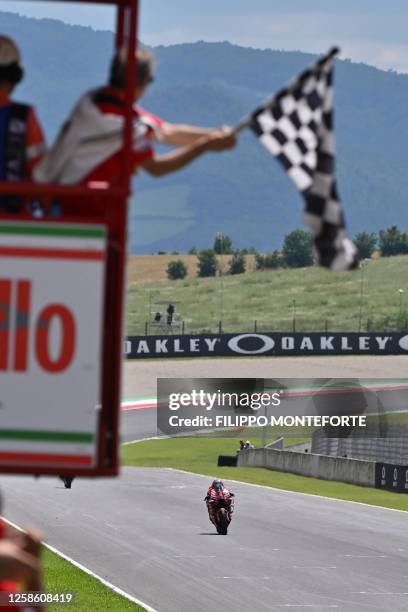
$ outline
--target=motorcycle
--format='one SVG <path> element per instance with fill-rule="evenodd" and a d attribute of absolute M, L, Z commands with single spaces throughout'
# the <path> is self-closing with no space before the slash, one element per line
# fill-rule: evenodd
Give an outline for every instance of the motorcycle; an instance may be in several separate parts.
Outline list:
<path fill-rule="evenodd" d="M 213 514 L 214 522 L 218 534 L 223 535 L 227 535 L 229 525 L 232 519 L 232 514 L 234 510 L 234 500 L 232 496 L 229 500 L 217 500 L 217 508 Z"/>

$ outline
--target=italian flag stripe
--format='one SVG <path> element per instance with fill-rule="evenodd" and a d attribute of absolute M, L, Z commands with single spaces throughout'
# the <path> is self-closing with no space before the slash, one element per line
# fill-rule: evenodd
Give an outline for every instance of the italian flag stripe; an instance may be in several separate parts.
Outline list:
<path fill-rule="evenodd" d="M 52 224 L 38 224 L 34 222 L 30 224 L 18 223 L 12 223 L 8 224 L 4 222 L 0 224 L 0 234 L 36 235 L 37 236 L 52 236 L 100 239 L 106 237 L 106 228 L 101 226 L 88 226 L 61 224 L 54 223 Z"/>
<path fill-rule="evenodd" d="M 41 431 L 19 430 L 0 430 L 0 439 L 4 439 L 8 440 L 12 439 L 17 440 L 46 441 L 66 442 L 71 443 L 73 442 L 89 444 L 94 442 L 94 434 L 86 432 L 63 432 Z"/>

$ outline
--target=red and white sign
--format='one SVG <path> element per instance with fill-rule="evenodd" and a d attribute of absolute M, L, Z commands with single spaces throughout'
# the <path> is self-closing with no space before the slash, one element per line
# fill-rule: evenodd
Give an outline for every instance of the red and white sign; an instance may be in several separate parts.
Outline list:
<path fill-rule="evenodd" d="M 31 471 L 48 467 L 72 468 L 74 474 L 93 467 L 97 462 L 98 413 L 101 402 L 101 359 L 106 247 L 106 229 L 103 225 L 11 222 L 0 221 L 0 467 L 9 465 L 28 466 Z"/>

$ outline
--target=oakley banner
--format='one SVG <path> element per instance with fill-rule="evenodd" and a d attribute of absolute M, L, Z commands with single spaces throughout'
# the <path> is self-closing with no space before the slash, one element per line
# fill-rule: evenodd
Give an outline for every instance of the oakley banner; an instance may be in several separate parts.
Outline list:
<path fill-rule="evenodd" d="M 387 355 L 408 354 L 408 333 L 315 333 L 261 333 L 176 335 L 158 336 L 131 336 L 127 338 L 124 344 L 125 355 L 127 359 L 178 357 L 242 356 L 252 356 L 267 355 L 272 356 L 295 355 L 344 355 L 351 354 L 374 355 Z"/>
<path fill-rule="evenodd" d="M 408 466 L 399 465 L 387 463 L 376 463 L 376 487 L 392 491 L 408 493 Z"/>

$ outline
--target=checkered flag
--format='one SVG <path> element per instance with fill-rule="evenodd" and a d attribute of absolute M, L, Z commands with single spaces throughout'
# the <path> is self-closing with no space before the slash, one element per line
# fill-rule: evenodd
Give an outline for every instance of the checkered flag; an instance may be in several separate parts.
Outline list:
<path fill-rule="evenodd" d="M 299 76 L 297 80 L 285 88 L 238 126 L 238 130 L 248 124 L 264 146 L 279 160 L 305 200 L 305 222 L 312 230 L 314 237 L 315 252 L 318 263 L 333 270 L 343 270 L 357 267 L 358 261 L 357 250 L 352 241 L 346 237 L 343 211 L 337 192 L 335 172 L 335 144 L 333 126 L 333 61 L 338 49 L 333 49 Z"/>

